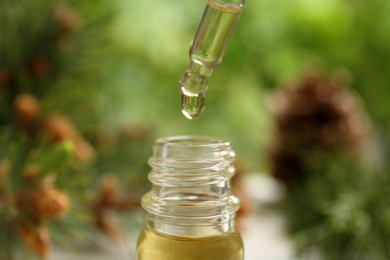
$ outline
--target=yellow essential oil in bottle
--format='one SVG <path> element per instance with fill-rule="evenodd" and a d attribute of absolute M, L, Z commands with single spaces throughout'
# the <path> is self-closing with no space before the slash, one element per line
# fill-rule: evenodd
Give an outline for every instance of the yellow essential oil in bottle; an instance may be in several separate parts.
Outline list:
<path fill-rule="evenodd" d="M 226 235 L 204 238 L 184 238 L 157 234 L 147 228 L 141 235 L 139 239 L 139 259 L 159 259 L 182 260 L 220 259 L 229 260 L 234 260 L 243 259 L 243 250 L 242 239 L 238 233 L 233 233 Z"/>
<path fill-rule="evenodd" d="M 147 214 L 147 222 L 145 228 L 139 237 L 137 247 L 137 260 L 199 260 L 203 259 L 216 260 L 244 260 L 244 252 L 242 239 L 235 226 L 235 216 L 241 201 L 230 190 L 230 180 L 234 173 L 233 161 L 235 156 L 230 144 L 215 138 L 207 137 L 180 136 L 158 139 L 154 144 L 152 157 L 148 160 L 153 169 L 148 176 L 153 185 L 151 191 L 144 195 L 142 199 L 142 206 Z"/>

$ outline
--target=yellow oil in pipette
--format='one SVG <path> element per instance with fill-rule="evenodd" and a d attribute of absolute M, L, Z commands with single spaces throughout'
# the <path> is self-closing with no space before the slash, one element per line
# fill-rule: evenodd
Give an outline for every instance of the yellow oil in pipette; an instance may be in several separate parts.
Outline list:
<path fill-rule="evenodd" d="M 204 104 L 205 94 L 208 88 L 209 79 L 214 69 L 222 60 L 231 38 L 232 34 L 240 16 L 245 0 L 209 0 L 191 44 L 190 51 L 190 62 L 186 71 L 183 75 L 180 81 L 182 96 L 181 102 L 182 108 L 182 112 L 187 118 L 192 119 L 198 118 L 203 112 L 204 108 Z"/>

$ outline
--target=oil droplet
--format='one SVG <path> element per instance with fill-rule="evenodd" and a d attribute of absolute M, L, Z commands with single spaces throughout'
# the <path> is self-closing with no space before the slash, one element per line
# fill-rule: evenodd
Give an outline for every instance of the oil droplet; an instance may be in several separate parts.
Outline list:
<path fill-rule="evenodd" d="M 182 96 L 182 112 L 184 116 L 191 120 L 194 119 L 198 118 L 203 113 L 204 109 L 204 96 L 202 95 L 191 96 L 183 93 Z"/>

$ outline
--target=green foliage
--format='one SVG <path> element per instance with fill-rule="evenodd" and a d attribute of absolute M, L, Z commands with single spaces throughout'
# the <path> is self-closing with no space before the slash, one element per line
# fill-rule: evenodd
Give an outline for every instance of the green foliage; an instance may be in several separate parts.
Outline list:
<path fill-rule="evenodd" d="M 297 249 L 299 256 L 311 259 L 313 252 L 319 253 L 322 259 L 334 260 L 339 259 L 390 259 L 390 248 L 387 242 L 390 234 L 389 202 L 387 198 L 389 194 L 388 187 L 390 180 L 387 173 L 370 170 L 363 167 L 356 162 L 342 156 L 328 155 L 323 155 L 307 156 L 312 161 L 307 168 L 308 177 L 306 181 L 294 187 L 288 195 L 282 210 L 286 215 L 289 232 Z"/>
<path fill-rule="evenodd" d="M 240 20 L 222 64 L 216 68 L 210 80 L 209 88 L 205 100 L 206 105 L 205 112 L 198 120 L 187 120 L 180 112 L 180 93 L 179 80 L 186 69 L 189 61 L 188 52 L 189 46 L 207 1 L 201 2 L 181 2 L 166 0 L 157 2 L 149 0 L 144 1 L 118 1 L 121 10 L 116 20 L 113 31 L 115 42 L 125 56 L 127 66 L 119 69 L 120 75 L 113 81 L 111 85 L 125 81 L 123 69 L 127 69 L 127 95 L 129 101 L 126 105 L 127 109 L 122 109 L 123 113 L 136 120 L 141 118 L 150 122 L 155 126 L 157 136 L 190 135 L 207 135 L 216 136 L 231 141 L 239 154 L 250 159 L 253 165 L 259 166 L 258 159 L 260 151 L 264 149 L 260 144 L 265 142 L 268 136 L 269 117 L 265 111 L 263 89 L 259 87 L 256 76 L 246 63 L 246 57 L 241 51 L 237 51 L 237 44 L 240 40 L 240 31 L 243 27 Z M 134 22 L 137 18 L 140 22 Z"/>
<path fill-rule="evenodd" d="M 241 17 L 223 61 L 215 70 L 211 79 L 209 89 L 206 95 L 206 108 L 203 117 L 193 121 L 186 120 L 180 113 L 180 94 L 178 82 L 188 63 L 188 48 L 206 2 L 179 2 L 170 0 L 158 1 L 146 0 L 144 1 L 118 1 L 120 12 L 116 18 L 112 33 L 116 44 L 123 54 L 116 62 L 122 62 L 121 68 L 111 74 L 111 93 L 121 89 L 122 97 L 112 96 L 121 102 L 119 107 L 122 112 L 111 115 L 117 117 L 125 115 L 129 118 L 149 120 L 157 127 L 157 135 L 191 134 L 214 135 L 231 140 L 238 154 L 249 159 L 254 166 L 264 168 L 264 163 L 259 161 L 259 157 L 265 152 L 271 129 L 272 121 L 266 107 L 266 99 L 269 91 L 300 77 L 306 68 L 314 64 L 331 73 L 341 71 L 346 78 L 352 79 L 352 86 L 361 96 L 368 111 L 372 117 L 376 128 L 380 128 L 388 138 L 390 132 L 388 120 L 390 108 L 386 98 L 389 94 L 389 81 L 384 72 L 389 70 L 388 25 L 389 4 L 385 0 L 365 1 L 333 0 L 308 1 L 304 0 L 281 2 L 269 0 L 253 1 L 246 1 Z M 120 86 L 126 85 L 126 91 Z M 129 102 L 123 102 L 127 97 Z"/>
<path fill-rule="evenodd" d="M 151 148 L 154 142 L 155 136 L 151 129 L 147 126 L 135 125 L 131 125 L 118 132 L 102 133 L 102 135 L 93 141 L 97 151 L 97 157 L 93 167 L 96 172 L 97 177 L 101 177 L 108 174 L 114 174 L 120 177 L 122 183 L 121 184 L 125 191 L 135 198 L 140 198 L 143 193 L 145 193 L 148 186 L 147 174 L 150 170 L 150 166 L 148 164 L 148 159 L 151 154 Z"/>
<path fill-rule="evenodd" d="M 105 120 L 102 116 L 101 102 L 107 85 L 106 79 L 106 61 L 110 55 L 108 31 L 114 10 L 112 2 L 104 0 L 94 1 L 20 0 L 14 1 L 0 0 L 0 187 L 0 259 L 12 259 L 19 257 L 30 259 L 48 254 L 51 243 L 67 247 L 79 248 L 93 245 L 98 231 L 95 225 L 96 219 L 92 208 L 97 199 L 97 185 L 101 176 L 109 172 L 117 174 L 125 184 L 123 188 L 129 188 L 133 176 L 145 170 L 147 156 L 139 152 L 146 144 L 132 140 L 119 141 L 129 149 L 118 149 L 122 156 L 111 146 L 110 162 L 104 161 L 104 149 L 97 151 L 97 136 L 101 136 L 103 130 L 116 133 L 123 122 L 117 123 L 116 117 L 111 126 L 101 127 Z M 40 201 L 53 200 L 51 204 L 40 204 L 35 200 L 41 195 Z M 141 191 L 144 186 L 143 179 L 136 184 Z M 124 156 L 129 156 L 133 160 L 125 160 Z M 120 163 L 120 167 L 112 167 Z"/>
<path fill-rule="evenodd" d="M 2 95 L 0 122 L 11 123 L 13 102 L 17 95 L 21 93 L 29 93 L 37 97 L 44 108 L 44 113 L 55 110 L 59 111 L 66 110 L 62 104 L 74 102 L 73 106 L 66 106 L 72 113 L 76 108 L 79 112 L 84 110 L 75 104 L 82 104 L 86 96 L 85 91 L 82 95 L 74 93 L 72 86 L 76 84 L 78 90 L 82 85 L 87 92 L 87 87 L 94 84 L 90 79 L 95 79 L 100 65 L 94 61 L 99 58 L 100 53 L 108 43 L 103 41 L 106 37 L 105 28 L 109 25 L 108 20 L 113 12 L 106 0 L 92 1 L 72 1 L 40 0 L 36 1 L 24 0 L 15 1 L 1 0 L 0 5 L 1 14 L 0 29 L 0 70 L 3 81 L 0 83 Z"/>
<path fill-rule="evenodd" d="M 61 176 L 58 171 L 67 171 L 73 154 L 73 147 L 66 141 L 54 145 L 48 146 L 43 142 L 38 144 L 22 132 L 3 128 L 0 134 L 0 144 L 2 148 L 0 152 L 0 218 L 0 225 L 3 232 L 0 233 L 0 259 L 12 259 L 19 253 L 30 259 L 36 257 L 31 248 L 27 248 L 20 236 L 16 231 L 21 223 L 28 223 L 30 221 L 26 215 L 26 209 L 24 209 L 18 204 L 21 194 L 28 192 L 36 187 L 45 177 L 57 178 L 63 181 L 70 176 Z M 78 209 L 74 208 L 66 218 L 57 220 L 61 223 L 65 219 L 69 219 L 74 223 L 86 224 L 79 218 L 74 218 L 73 212 L 78 211 L 78 215 L 89 213 L 86 209 Z M 41 169 L 34 178 L 30 181 L 26 178 L 26 168 L 32 165 L 36 166 L 36 169 Z M 74 224 L 68 227 L 68 232 L 79 229 Z M 67 186 L 62 187 L 63 190 L 73 190 L 75 187 L 69 186 L 69 181 Z M 70 197 L 73 199 L 79 199 L 83 196 Z M 82 183 L 79 178 L 77 181 L 79 185 Z M 84 182 L 84 188 L 88 186 Z M 34 229 L 33 224 L 30 228 Z"/>
<path fill-rule="evenodd" d="M 390 108 L 386 98 L 389 94 L 389 80 L 384 73 L 390 69 L 389 37 L 385 35 L 389 28 L 388 14 L 390 6 L 388 2 L 383 0 L 369 1 L 353 1 L 343 0 L 321 1 L 309 1 L 305 0 L 284 2 L 264 1 L 249 1 L 243 13 L 239 28 L 240 40 L 237 45 L 237 53 L 243 55 L 249 53 L 247 60 L 249 70 L 253 70 L 262 86 L 272 88 L 296 79 L 308 65 L 313 64 L 331 72 L 336 71 L 340 68 L 346 69 L 352 82 L 352 86 L 361 96 L 369 113 L 372 117 L 376 127 L 384 128 L 388 139 L 389 133 L 389 114 Z"/>

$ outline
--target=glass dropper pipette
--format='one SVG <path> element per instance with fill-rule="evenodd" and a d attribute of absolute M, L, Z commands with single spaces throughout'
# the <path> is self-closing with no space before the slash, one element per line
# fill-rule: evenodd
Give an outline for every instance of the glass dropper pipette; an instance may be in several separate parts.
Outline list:
<path fill-rule="evenodd" d="M 180 81 L 182 96 L 182 111 L 185 116 L 190 119 L 198 118 L 202 113 L 204 109 L 204 104 L 205 94 L 208 88 L 208 81 L 214 69 L 222 60 L 231 38 L 232 34 L 240 16 L 245 0 L 209 0 L 204 11 L 203 15 L 191 44 L 189 52 L 190 56 L 190 62 L 186 71 L 183 75 Z"/>

